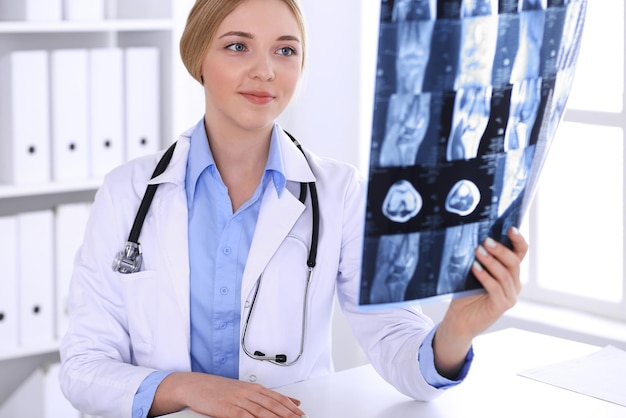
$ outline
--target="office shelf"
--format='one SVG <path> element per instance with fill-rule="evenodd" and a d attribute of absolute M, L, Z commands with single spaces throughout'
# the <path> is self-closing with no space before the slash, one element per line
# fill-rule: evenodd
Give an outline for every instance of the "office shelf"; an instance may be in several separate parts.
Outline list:
<path fill-rule="evenodd" d="M 8 21 L 0 22 L 0 34 L 38 34 L 61 33 L 102 32 L 131 32 L 154 31 L 171 31 L 173 26 L 171 19 L 106 19 L 99 21 L 79 21 L 73 22 L 69 21 L 49 22 L 24 22 Z"/>
<path fill-rule="evenodd" d="M 38 184 L 18 185 L 0 185 L 0 199 L 14 199 L 27 198 L 45 195 L 64 194 L 70 193 L 91 192 L 95 191 L 101 185 L 101 180 L 93 180 L 88 179 L 84 180 L 79 180 L 72 182 L 55 182 Z"/>

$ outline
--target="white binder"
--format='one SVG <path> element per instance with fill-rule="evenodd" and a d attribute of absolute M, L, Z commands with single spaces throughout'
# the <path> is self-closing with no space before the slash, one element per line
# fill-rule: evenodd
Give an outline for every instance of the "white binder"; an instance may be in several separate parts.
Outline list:
<path fill-rule="evenodd" d="M 2 272 L 0 278 L 0 353 L 15 350 L 18 346 L 18 306 L 17 302 L 18 290 L 18 274 L 16 262 L 17 256 L 17 219 L 13 216 L 4 216 L 0 218 L 0 266 L 2 266 Z"/>
<path fill-rule="evenodd" d="M 18 229 L 17 262 L 19 274 L 18 288 L 19 298 L 19 338 L 21 347 L 28 348 L 45 346 L 52 343 L 54 339 L 54 294 L 53 285 L 54 279 L 53 242 L 53 210 L 44 210 L 42 211 L 26 212 L 16 215 L 18 220 Z"/>
<path fill-rule="evenodd" d="M 70 203 L 61 205 L 55 207 L 55 277 L 56 333 L 56 338 L 59 339 L 66 333 L 68 325 L 67 300 L 69 286 L 76 254 L 82 242 L 90 207 L 89 203 Z"/>
<path fill-rule="evenodd" d="M 62 19 L 62 0 L 0 0 L 0 20 L 40 21 L 57 21 Z"/>
<path fill-rule="evenodd" d="M 162 19 L 170 17 L 170 9 L 171 7 L 168 2 L 158 1 L 160 2 L 151 2 L 150 7 L 146 7 L 146 3 L 138 1 L 118 1 L 116 5 L 116 14 L 118 18 L 123 19 Z M 185 7 L 189 9 L 190 5 Z"/>
<path fill-rule="evenodd" d="M 50 150 L 51 146 L 50 142 L 48 53 L 42 50 L 33 50 L 29 51 L 14 51 L 0 57 L 0 118 L 0 183 L 16 184 L 43 183 L 50 181 L 51 175 Z"/>
<path fill-rule="evenodd" d="M 89 51 L 90 129 L 91 176 L 99 179 L 112 169 L 124 162 L 124 154 L 125 150 L 123 120 L 124 116 L 124 96 L 123 79 L 124 75 L 123 58 L 123 50 L 119 48 L 98 48 Z"/>
<path fill-rule="evenodd" d="M 88 80 L 88 57 L 86 49 L 62 49 L 52 51 L 50 63 L 51 72 L 52 154 L 52 179 L 58 181 L 84 179 L 88 177 L 89 168 L 88 131 L 88 100 L 87 96 Z"/>
<path fill-rule="evenodd" d="M 104 19 L 104 0 L 63 0 L 63 17 L 65 20 L 80 21 L 95 21 Z"/>
<path fill-rule="evenodd" d="M 159 52 L 156 47 L 134 47 L 125 49 L 125 91 L 126 113 L 126 156 L 127 160 L 158 151 L 160 147 L 160 117 L 160 92 Z"/>

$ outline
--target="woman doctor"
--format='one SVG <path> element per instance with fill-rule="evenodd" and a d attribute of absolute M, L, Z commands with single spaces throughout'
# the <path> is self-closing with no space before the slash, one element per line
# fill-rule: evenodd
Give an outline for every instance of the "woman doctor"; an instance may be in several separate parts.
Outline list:
<path fill-rule="evenodd" d="M 188 70 L 204 87 L 206 103 L 204 119 L 178 139 L 171 161 L 163 173 L 149 180 L 161 155 L 140 158 L 115 169 L 106 178 L 95 199 L 83 244 L 77 255 L 69 299 L 70 326 L 61 346 L 62 366 L 60 377 L 63 392 L 80 411 L 104 417 L 152 417 L 186 408 L 218 418 L 251 417 L 302 417 L 306 406 L 269 388 L 332 373 L 330 333 L 334 291 L 355 335 L 377 371 L 403 393 L 425 401 L 463 380 L 471 363 L 471 341 L 514 304 L 520 290 L 519 267 L 528 245 L 515 229 L 509 232 L 513 251 L 489 239 L 477 248 L 473 272 L 486 289 L 486 293 L 454 300 L 438 327 L 419 311 L 407 308 L 363 313 L 357 309 L 365 195 L 365 184 L 353 167 L 305 152 L 306 158 L 275 121 L 288 104 L 301 77 L 306 49 L 303 20 L 296 0 L 196 0 L 181 41 L 181 53 Z M 127 275 L 111 269 L 111 262 L 126 241 L 147 184 L 159 185 L 140 234 L 144 260 L 140 270 Z M 309 285 L 307 260 L 312 243 L 313 196 L 316 192 L 319 203 L 319 246 Z M 313 181 L 317 191 L 307 188 L 303 199 L 300 186 Z"/>

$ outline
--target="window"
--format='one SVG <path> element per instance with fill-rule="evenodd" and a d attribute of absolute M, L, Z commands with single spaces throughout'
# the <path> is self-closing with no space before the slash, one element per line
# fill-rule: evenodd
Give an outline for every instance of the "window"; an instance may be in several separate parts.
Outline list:
<path fill-rule="evenodd" d="M 531 249 L 528 266 L 528 275 L 523 294 L 525 298 L 621 319 L 626 316 L 626 280 L 624 269 L 624 135 L 626 127 L 626 115 L 624 109 L 624 0 L 591 1 L 588 4 L 586 21 L 576 75 L 564 119 L 561 123 L 545 163 L 527 225 Z"/>

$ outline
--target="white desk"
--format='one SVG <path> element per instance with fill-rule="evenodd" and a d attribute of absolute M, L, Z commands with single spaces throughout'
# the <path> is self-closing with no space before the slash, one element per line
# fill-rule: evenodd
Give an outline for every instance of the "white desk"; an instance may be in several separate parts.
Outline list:
<path fill-rule="evenodd" d="M 392 418 L 419 417 L 436 418 L 479 417 L 483 418 L 520 417 L 542 418 L 547 417 L 591 417 L 596 418 L 615 417 L 626 418 L 626 408 L 615 404 L 556 387 L 517 375 L 521 371 L 587 355 L 599 349 L 598 347 L 558 338 L 515 329 L 507 329 L 475 338 L 475 360 L 467 379 L 460 385 L 449 390 L 431 402 L 417 402 L 401 394 L 383 380 L 369 365 L 342 371 L 330 376 L 310 380 L 279 388 L 278 391 L 303 401 L 301 407 L 311 418 Z M 189 411 L 184 411 L 166 416 L 170 418 L 196 418 L 205 416 Z"/>

